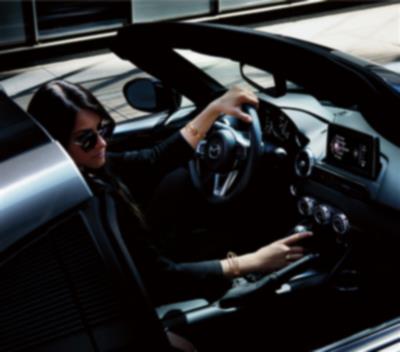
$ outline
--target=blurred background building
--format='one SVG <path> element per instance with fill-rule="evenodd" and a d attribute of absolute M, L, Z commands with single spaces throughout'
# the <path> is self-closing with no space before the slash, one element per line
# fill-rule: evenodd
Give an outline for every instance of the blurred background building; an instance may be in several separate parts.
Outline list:
<path fill-rule="evenodd" d="M 291 36 L 331 47 L 387 66 L 400 72 L 400 1 L 390 0 L 371 1 L 351 0 L 131 0 L 71 0 L 67 1 L 51 0 L 2 0 L 0 4 L 0 83 L 8 94 L 25 109 L 32 94 L 40 85 L 53 79 L 63 79 L 82 84 L 93 91 L 116 120 L 126 120 L 144 114 L 133 110 L 126 102 L 121 93 L 123 85 L 132 78 L 143 73 L 131 64 L 115 56 L 108 49 L 119 27 L 136 23 L 171 20 L 190 21 L 207 21 L 245 26 L 259 30 Z M 226 85 L 236 84 L 239 77 L 238 70 L 228 62 L 199 56 L 195 58 L 199 65 Z M 164 35 L 160 33 L 160 44 Z"/>

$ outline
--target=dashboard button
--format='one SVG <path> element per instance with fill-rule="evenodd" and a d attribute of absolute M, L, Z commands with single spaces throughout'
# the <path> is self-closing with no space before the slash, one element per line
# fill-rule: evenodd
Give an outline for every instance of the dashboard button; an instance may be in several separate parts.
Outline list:
<path fill-rule="evenodd" d="M 291 186 L 290 184 L 289 191 L 291 196 L 296 197 L 297 197 L 298 193 L 298 191 L 297 187 L 293 184 Z"/>

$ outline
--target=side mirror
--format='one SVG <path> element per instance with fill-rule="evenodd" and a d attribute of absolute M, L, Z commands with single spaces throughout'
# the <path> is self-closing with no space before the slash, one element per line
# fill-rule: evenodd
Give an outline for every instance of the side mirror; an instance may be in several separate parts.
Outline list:
<path fill-rule="evenodd" d="M 174 111 L 180 107 L 182 96 L 174 90 L 166 87 L 158 80 L 150 78 L 138 78 L 126 83 L 123 88 L 124 95 L 129 104 L 136 109 L 148 112 Z"/>

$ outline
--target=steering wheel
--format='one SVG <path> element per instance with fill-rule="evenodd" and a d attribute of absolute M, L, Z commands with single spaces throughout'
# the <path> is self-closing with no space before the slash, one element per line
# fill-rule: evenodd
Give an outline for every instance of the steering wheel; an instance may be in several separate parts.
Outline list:
<path fill-rule="evenodd" d="M 222 115 L 215 123 L 205 138 L 197 145 L 194 158 L 189 163 L 189 169 L 191 178 L 194 185 L 206 198 L 210 203 L 222 203 L 230 200 L 244 190 L 248 184 L 255 164 L 262 151 L 262 136 L 260 124 L 256 109 L 250 105 L 243 105 L 242 110 L 252 116 L 252 123 L 247 123 L 243 122 L 229 115 Z"/>

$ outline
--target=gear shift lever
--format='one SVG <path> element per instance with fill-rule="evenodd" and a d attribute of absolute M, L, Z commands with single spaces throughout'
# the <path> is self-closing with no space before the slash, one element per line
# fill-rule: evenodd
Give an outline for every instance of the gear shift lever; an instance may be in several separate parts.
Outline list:
<path fill-rule="evenodd" d="M 308 238 L 303 239 L 299 241 L 299 245 L 305 247 L 305 249 L 310 250 L 312 251 L 317 249 L 317 243 L 315 242 L 318 242 L 315 233 L 314 236 L 312 236 Z M 313 232 L 313 229 L 311 225 L 305 224 L 298 224 L 290 231 L 289 231 L 288 235 L 290 235 L 301 232 Z"/>
<path fill-rule="evenodd" d="M 303 224 L 299 224 L 297 225 L 293 228 L 292 233 L 305 232 L 311 231 L 311 226 L 301 225 Z"/>

